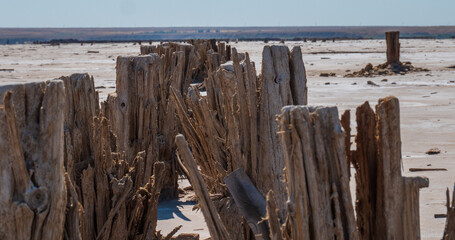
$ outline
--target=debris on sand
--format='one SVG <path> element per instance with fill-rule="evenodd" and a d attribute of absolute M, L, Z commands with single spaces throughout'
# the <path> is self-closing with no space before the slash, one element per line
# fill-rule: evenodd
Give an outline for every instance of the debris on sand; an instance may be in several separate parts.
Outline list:
<path fill-rule="evenodd" d="M 455 69 L 455 65 L 450 65 L 452 66 L 448 66 L 447 68 Z"/>
<path fill-rule="evenodd" d="M 369 85 L 376 86 L 380 86 L 374 82 L 370 80 L 368 80 L 367 83 Z"/>
<path fill-rule="evenodd" d="M 447 169 L 445 168 L 410 168 L 409 171 L 412 172 L 430 171 L 447 171 Z"/>
<path fill-rule="evenodd" d="M 384 76 L 396 75 L 398 74 L 402 75 L 406 74 L 410 72 L 427 72 L 430 70 L 423 68 L 415 67 L 409 62 L 399 62 L 395 63 L 387 63 L 381 64 L 374 66 L 369 62 L 364 68 L 359 71 L 354 72 L 346 75 L 343 77 L 363 77 Z"/>
<path fill-rule="evenodd" d="M 331 77 L 336 76 L 336 74 L 332 72 L 330 73 L 322 72 L 324 73 L 320 73 L 320 77 Z"/>
<path fill-rule="evenodd" d="M 388 79 L 382 79 L 381 82 L 388 82 Z"/>
<path fill-rule="evenodd" d="M 435 147 L 436 148 L 432 148 L 427 151 L 426 154 L 431 155 L 433 155 L 440 154 L 441 150 L 440 152 L 440 149 L 439 149 Z"/>
<path fill-rule="evenodd" d="M 172 239 L 187 240 L 199 239 L 199 234 L 195 233 L 182 233 L 175 237 L 170 238 Z"/>
<path fill-rule="evenodd" d="M 99 51 L 92 51 L 90 50 L 86 53 L 99 53 Z"/>
<path fill-rule="evenodd" d="M 0 69 L 0 72 L 10 72 L 14 71 L 14 69 Z"/>

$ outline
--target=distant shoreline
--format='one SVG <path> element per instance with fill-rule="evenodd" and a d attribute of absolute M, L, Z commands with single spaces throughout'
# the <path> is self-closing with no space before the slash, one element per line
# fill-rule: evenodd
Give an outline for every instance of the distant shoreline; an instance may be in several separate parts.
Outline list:
<path fill-rule="evenodd" d="M 170 27 L 148 28 L 0 28 L 0 44 L 46 43 L 50 44 L 67 43 L 88 43 L 129 42 L 184 41 L 190 39 L 212 39 L 234 41 L 278 41 L 282 40 L 289 41 L 295 41 L 344 40 L 367 39 L 384 39 L 384 32 L 389 31 L 400 31 L 400 38 L 407 39 L 455 39 L 455 26 L 431 26 L 427 27 L 415 26 L 343 26 L 335 27 L 328 26 L 326 27 Z"/>

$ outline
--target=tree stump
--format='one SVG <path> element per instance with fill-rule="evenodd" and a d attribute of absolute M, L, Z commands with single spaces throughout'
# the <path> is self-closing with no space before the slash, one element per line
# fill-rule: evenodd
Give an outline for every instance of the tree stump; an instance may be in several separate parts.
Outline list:
<path fill-rule="evenodd" d="M 399 35 L 399 31 L 395 31 L 391 32 L 387 32 L 385 33 L 387 49 L 386 56 L 387 54 L 387 62 L 388 64 L 395 63 L 399 63 L 400 61 L 400 50 Z"/>

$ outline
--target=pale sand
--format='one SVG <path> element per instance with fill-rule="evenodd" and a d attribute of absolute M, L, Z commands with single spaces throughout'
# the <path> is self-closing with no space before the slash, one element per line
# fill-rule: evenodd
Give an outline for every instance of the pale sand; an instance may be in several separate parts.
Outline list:
<path fill-rule="evenodd" d="M 385 42 L 378 40 L 363 40 L 359 41 L 319 42 L 315 43 L 287 42 L 288 46 L 302 46 L 308 78 L 309 98 L 309 105 L 336 105 L 339 109 L 340 113 L 346 109 L 352 109 L 351 116 L 354 124 L 355 107 L 368 100 L 373 108 L 378 99 L 390 95 L 400 98 L 403 166 L 404 175 L 411 176 L 421 175 L 430 178 L 430 187 L 421 191 L 421 226 L 423 239 L 441 239 L 445 218 L 435 219 L 434 214 L 445 213 L 445 190 L 455 182 L 455 81 L 455 69 L 445 68 L 455 64 L 455 40 L 401 40 L 402 51 L 401 57 L 402 61 L 411 61 L 414 66 L 428 68 L 431 72 L 412 73 L 405 75 L 368 78 L 343 78 L 346 69 L 357 71 L 368 63 L 375 65 L 385 62 Z M 123 44 L 101 44 L 89 45 L 71 44 L 56 46 L 28 45 L 0 45 L 0 69 L 16 69 L 12 72 L 0 72 L 0 84 L 47 80 L 77 72 L 87 72 L 94 76 L 96 87 L 106 86 L 100 90 L 100 99 L 105 99 L 107 93 L 115 91 L 115 60 L 117 55 L 139 55 L 139 45 Z M 191 212 L 192 204 L 171 202 L 160 205 L 160 220 L 157 228 L 167 233 L 180 223 L 185 227 L 179 232 L 198 232 L 203 237 L 209 237 L 201 212 Z M 264 42 L 241 42 L 237 44 L 231 43 L 239 52 L 248 51 L 252 60 L 256 62 L 258 74 L 260 70 L 261 54 Z M 431 172 L 409 173 L 409 167 L 427 167 L 428 163 L 435 168 L 443 167 L 449 170 L 442 172 Z M 433 146 L 441 149 L 441 155 L 429 156 L 424 153 Z M 331 52 L 329 51 L 360 52 L 366 53 L 334 54 L 310 54 L 314 52 Z M 319 77 L 320 72 L 335 72 L 337 77 Z M 379 87 L 367 85 L 366 80 L 373 80 Z M 88 50 L 100 52 L 88 54 Z M 385 77 L 389 82 L 381 82 Z"/>

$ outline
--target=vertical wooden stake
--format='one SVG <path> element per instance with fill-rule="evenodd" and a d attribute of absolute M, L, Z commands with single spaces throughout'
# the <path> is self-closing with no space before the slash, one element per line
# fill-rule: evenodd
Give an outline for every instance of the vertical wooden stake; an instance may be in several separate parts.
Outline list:
<path fill-rule="evenodd" d="M 399 63 L 400 61 L 400 50 L 399 35 L 399 31 L 394 31 L 392 32 L 387 32 L 385 33 L 387 48 L 387 53 L 386 51 L 387 57 L 387 63 Z"/>

